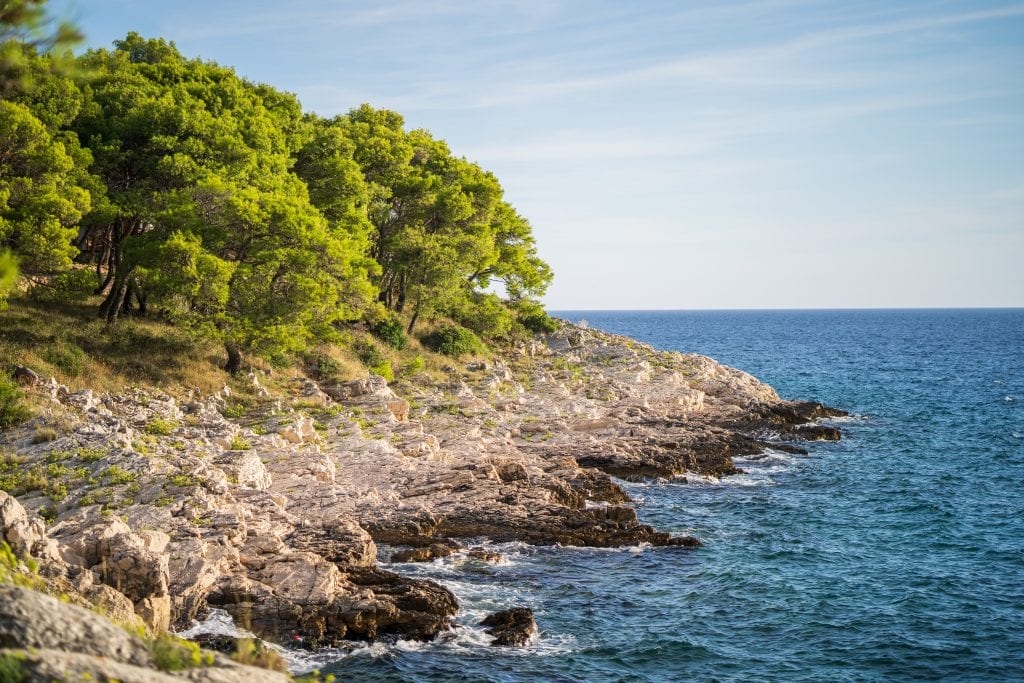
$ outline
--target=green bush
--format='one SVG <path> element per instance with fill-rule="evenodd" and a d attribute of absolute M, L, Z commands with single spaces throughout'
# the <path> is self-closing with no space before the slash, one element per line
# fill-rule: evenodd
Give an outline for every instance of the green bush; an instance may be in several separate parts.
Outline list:
<path fill-rule="evenodd" d="M 401 366 L 399 373 L 401 377 L 406 378 L 411 377 L 421 372 L 425 369 L 425 361 L 421 356 L 417 356 Z"/>
<path fill-rule="evenodd" d="M 342 365 L 335 359 L 323 353 L 311 353 L 306 355 L 305 360 L 308 369 L 316 378 L 322 381 L 330 381 L 337 380 L 343 373 Z"/>
<path fill-rule="evenodd" d="M 50 303 L 63 302 L 74 302 L 86 300 L 97 286 L 97 279 L 92 269 L 74 269 L 53 277 L 48 283 L 35 286 L 30 291 L 30 297 L 37 301 Z"/>
<path fill-rule="evenodd" d="M 362 363 L 369 368 L 380 366 L 386 362 L 386 359 L 377 345 L 371 342 L 366 342 L 358 345 L 356 351 Z"/>
<path fill-rule="evenodd" d="M 6 429 L 22 422 L 30 417 L 31 412 L 24 403 L 24 395 L 14 380 L 5 372 L 0 371 L 0 429 Z"/>
<path fill-rule="evenodd" d="M 449 325 L 441 328 L 423 339 L 423 343 L 429 348 L 442 354 L 452 357 L 483 353 L 485 348 L 479 338 L 471 331 L 462 327 Z"/>
<path fill-rule="evenodd" d="M 197 644 L 168 634 L 164 634 L 157 637 L 149 643 L 154 666 L 160 670 L 167 672 L 177 672 L 201 666 L 210 666 L 215 662 L 212 653 L 203 652 Z"/>
<path fill-rule="evenodd" d="M 408 344 L 408 340 L 400 320 L 388 317 L 390 318 L 383 318 L 372 324 L 370 328 L 371 333 L 379 339 L 392 347 L 400 350 L 405 348 Z"/>
<path fill-rule="evenodd" d="M 463 326 L 484 338 L 499 339 L 506 337 L 512 328 L 514 321 L 512 313 L 504 301 L 499 297 L 493 294 L 475 294 L 460 304 L 457 309 L 451 311 L 451 317 Z"/>
<path fill-rule="evenodd" d="M 533 333 L 552 333 L 558 329 L 558 323 L 548 315 L 540 303 L 532 300 L 526 299 L 519 302 L 516 306 L 519 323 L 527 330 Z"/>

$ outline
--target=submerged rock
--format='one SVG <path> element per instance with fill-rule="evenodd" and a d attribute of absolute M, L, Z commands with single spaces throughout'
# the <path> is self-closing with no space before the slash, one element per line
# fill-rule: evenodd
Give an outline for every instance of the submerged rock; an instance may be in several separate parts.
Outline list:
<path fill-rule="evenodd" d="M 531 608 L 517 607 L 493 613 L 484 618 L 480 623 L 493 638 L 491 642 L 492 646 L 521 646 L 526 644 L 537 631 L 537 625 Z"/>

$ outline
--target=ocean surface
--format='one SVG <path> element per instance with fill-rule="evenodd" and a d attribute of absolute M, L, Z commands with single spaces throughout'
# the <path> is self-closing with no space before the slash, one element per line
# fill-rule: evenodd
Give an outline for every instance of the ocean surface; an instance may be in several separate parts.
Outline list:
<path fill-rule="evenodd" d="M 762 378 L 787 398 L 813 399 L 851 411 L 841 443 L 814 443 L 808 456 L 777 455 L 737 461 L 746 473 L 716 482 L 626 484 L 643 520 L 659 528 L 699 536 L 705 545 L 695 550 L 636 547 L 611 550 L 495 545 L 509 559 L 501 566 L 474 569 L 446 560 L 424 565 L 395 565 L 396 570 L 441 581 L 461 599 L 463 630 L 436 643 L 379 644 L 345 652 L 321 651 L 310 661 L 348 681 L 1024 681 L 1024 309 L 1009 310 L 897 310 L 673 312 L 556 312 L 558 316 L 640 339 L 660 348 L 702 353 Z M 533 607 L 542 633 L 535 643 L 523 649 L 492 648 L 475 624 L 487 612 L 518 605 Z"/>

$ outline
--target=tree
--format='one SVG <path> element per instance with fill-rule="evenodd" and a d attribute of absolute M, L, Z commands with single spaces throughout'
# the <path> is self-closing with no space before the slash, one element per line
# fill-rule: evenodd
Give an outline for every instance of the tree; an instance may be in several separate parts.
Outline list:
<path fill-rule="evenodd" d="M 374 265 L 366 256 L 368 223 L 365 214 L 366 188 L 337 136 L 304 120 L 294 97 L 242 80 L 233 71 L 211 63 L 184 59 L 172 44 L 131 34 L 111 52 L 95 51 L 85 58 L 99 75 L 87 90 L 87 103 L 75 125 L 92 150 L 116 211 L 111 222 L 93 226 L 88 248 L 105 264 L 110 287 L 101 310 L 111 323 L 136 300 L 140 309 L 156 304 L 189 329 L 224 343 L 228 370 L 239 370 L 246 352 L 269 354 L 300 349 L 336 321 L 357 318 L 374 296 L 368 276 Z M 311 203 L 307 184 L 289 169 L 297 153 L 325 213 Z"/>
<path fill-rule="evenodd" d="M 78 221 L 90 209 L 91 194 L 75 182 L 79 176 L 76 161 L 59 135 L 54 135 L 26 106 L 16 102 L 0 101 L 0 244 L 17 255 L 24 273 L 37 275 L 57 273 L 69 269 L 77 250 L 71 242 L 76 238 Z"/>
<path fill-rule="evenodd" d="M 64 21 L 55 25 L 47 19 L 45 8 L 46 0 L 0 0 L 0 97 L 7 97 L 29 85 L 31 76 L 24 69 L 25 62 L 38 52 L 59 51 L 70 48 L 82 41 L 82 36 L 74 26 Z M 70 59 L 64 56 L 58 64 L 66 67 Z"/>

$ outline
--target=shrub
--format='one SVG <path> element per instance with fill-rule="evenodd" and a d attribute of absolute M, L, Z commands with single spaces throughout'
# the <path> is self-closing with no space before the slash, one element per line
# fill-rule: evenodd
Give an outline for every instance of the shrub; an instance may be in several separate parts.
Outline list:
<path fill-rule="evenodd" d="M 451 310 L 451 317 L 459 323 L 477 334 L 486 338 L 497 339 L 505 337 L 512 328 L 514 320 L 511 312 L 505 302 L 495 294 L 481 294 L 477 293 L 459 305 L 456 310 Z"/>
<path fill-rule="evenodd" d="M 558 323 L 544 312 L 541 312 L 529 315 L 521 318 L 520 322 L 526 329 L 534 333 L 540 333 L 549 334 L 555 332 L 558 328 Z"/>
<path fill-rule="evenodd" d="M 386 360 L 377 345 L 370 342 L 365 342 L 358 345 L 356 350 L 357 354 L 364 365 L 370 368 L 382 365 Z"/>
<path fill-rule="evenodd" d="M 433 350 L 451 357 L 459 357 L 465 355 L 484 353 L 485 347 L 477 336 L 469 330 L 458 326 L 449 325 L 441 328 L 423 339 L 424 344 Z"/>
<path fill-rule="evenodd" d="M 47 283 L 34 286 L 30 291 L 30 297 L 37 301 L 49 303 L 64 302 L 75 302 L 85 300 L 97 286 L 97 278 L 91 269 L 85 268 L 79 268 L 62 273 L 54 277 Z"/>
<path fill-rule="evenodd" d="M 411 377 L 421 372 L 425 369 L 425 361 L 421 356 L 417 356 L 401 366 L 399 373 L 401 377 L 406 378 Z"/>
<path fill-rule="evenodd" d="M 403 349 L 407 346 L 408 340 L 403 328 L 401 321 L 395 318 L 388 317 L 380 319 L 372 325 L 370 329 L 372 334 L 385 343 L 399 350 Z"/>
<path fill-rule="evenodd" d="M 5 372 L 0 371 L 0 429 L 6 429 L 22 422 L 30 417 L 31 413 L 24 403 L 24 395 L 14 380 Z"/>
<path fill-rule="evenodd" d="M 244 438 L 238 434 L 235 434 L 230 444 L 230 450 L 235 451 L 243 451 L 251 449 L 251 444 Z"/>
<path fill-rule="evenodd" d="M 316 378 L 325 381 L 337 380 L 343 373 L 343 367 L 337 360 L 323 353 L 311 353 L 306 356 L 306 363 L 309 370 Z"/>
<path fill-rule="evenodd" d="M 200 666 L 208 666 L 214 663 L 213 655 L 202 651 L 196 643 L 180 639 L 169 634 L 165 634 L 153 639 L 149 644 L 154 665 L 162 671 L 171 672 L 181 671 Z"/>
<path fill-rule="evenodd" d="M 171 434 L 178 426 L 176 422 L 157 417 L 150 421 L 145 427 L 145 433 L 156 436 L 166 436 Z"/>
<path fill-rule="evenodd" d="M 387 381 L 390 382 L 394 381 L 394 375 L 393 368 L 390 362 L 386 360 L 379 364 L 371 367 L 368 369 L 373 373 L 382 377 Z"/>

